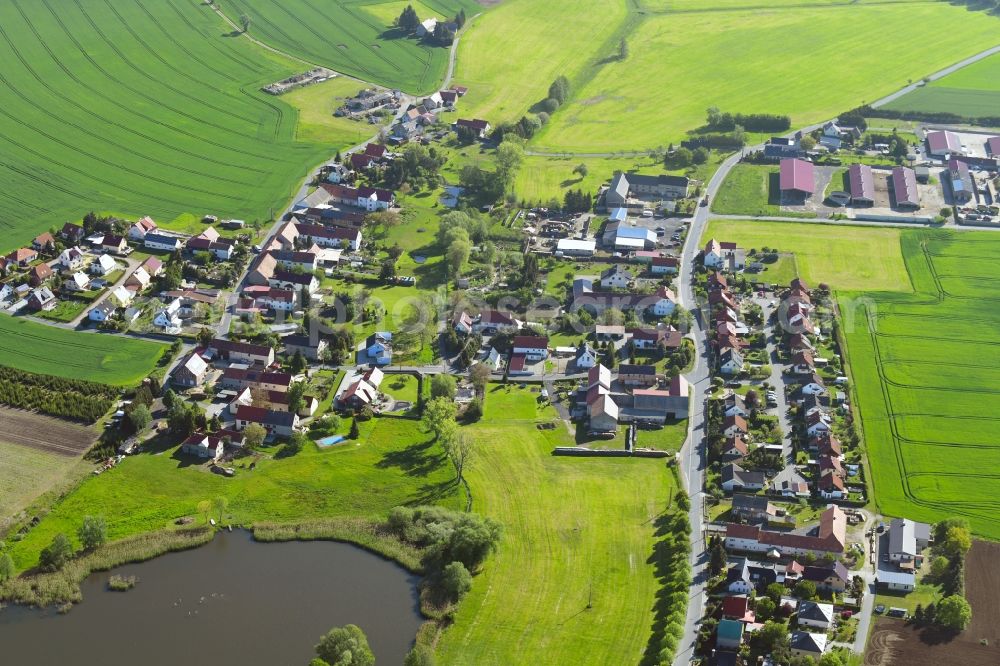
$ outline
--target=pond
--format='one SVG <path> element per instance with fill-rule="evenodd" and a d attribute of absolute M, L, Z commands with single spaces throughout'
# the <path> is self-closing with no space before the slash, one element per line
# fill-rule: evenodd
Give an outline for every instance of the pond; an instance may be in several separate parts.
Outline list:
<path fill-rule="evenodd" d="M 364 629 L 379 664 L 401 664 L 421 623 L 417 585 L 419 579 L 394 564 L 352 545 L 330 542 L 257 543 L 245 532 L 221 533 L 206 546 L 91 575 L 82 585 L 84 601 L 67 614 L 10 606 L 0 611 L 0 643 L 3 663 L 34 666 L 75 663 L 85 666 L 175 666 L 179 663 L 254 666 L 307 665 L 320 636 L 333 627 L 353 623 Z M 107 591 L 107 581 L 112 573 L 139 577 L 138 586 L 127 592 Z"/>

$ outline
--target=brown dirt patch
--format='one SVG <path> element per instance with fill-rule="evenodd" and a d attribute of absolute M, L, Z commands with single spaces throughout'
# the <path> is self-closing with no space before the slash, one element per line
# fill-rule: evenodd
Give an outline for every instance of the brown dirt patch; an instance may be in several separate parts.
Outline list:
<path fill-rule="evenodd" d="M 50 417 L 15 409 L 0 407 L 0 441 L 7 442 L 66 456 L 78 456 L 87 451 L 93 444 L 96 439 L 96 434 L 92 429 Z"/>
<path fill-rule="evenodd" d="M 975 541 L 966 562 L 966 594 L 973 611 L 973 618 L 969 628 L 958 635 L 945 634 L 931 629 L 908 626 L 903 621 L 880 617 L 875 623 L 866 653 L 865 666 L 995 666 L 1000 663 L 1000 552 L 1000 543 Z M 987 640 L 987 645 L 981 644 L 980 640 Z"/>

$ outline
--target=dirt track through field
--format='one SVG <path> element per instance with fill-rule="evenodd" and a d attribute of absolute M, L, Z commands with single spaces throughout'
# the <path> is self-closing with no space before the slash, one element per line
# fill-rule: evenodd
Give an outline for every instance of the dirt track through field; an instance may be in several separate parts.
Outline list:
<path fill-rule="evenodd" d="M 0 407 L 0 444 L 5 443 L 17 444 L 40 450 L 67 456 L 80 456 L 95 442 L 96 434 L 92 429 L 53 418 L 21 410 Z"/>

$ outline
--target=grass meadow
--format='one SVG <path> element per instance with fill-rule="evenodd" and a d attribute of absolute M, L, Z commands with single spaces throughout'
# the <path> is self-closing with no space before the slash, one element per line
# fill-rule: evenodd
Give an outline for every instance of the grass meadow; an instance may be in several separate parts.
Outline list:
<path fill-rule="evenodd" d="M 571 102 L 558 111 L 531 144 L 535 150 L 592 152 L 642 149 L 677 141 L 704 123 L 706 109 L 712 105 L 732 112 L 789 114 L 795 127 L 827 119 L 864 101 L 870 101 L 981 50 L 995 45 L 1000 19 L 940 2 L 896 4 L 798 6 L 785 8 L 772 1 L 770 9 L 717 10 L 737 3 L 719 3 L 709 10 L 646 15 L 627 36 L 631 46 L 628 58 L 596 61 L 590 53 L 579 53 L 580 60 L 591 57 L 582 70 Z M 936 33 L 933 48 L 899 48 L 913 39 L 915 32 L 943 25 L 950 29 Z"/>
<path fill-rule="evenodd" d="M 44 1 L 0 3 L 0 62 L 4 63 L 0 103 L 0 211 L 1 251 L 22 244 L 44 229 L 94 210 L 149 216 L 166 221 L 187 213 L 262 219 L 292 194 L 307 166 L 319 162 L 328 150 L 316 144 L 293 141 L 298 114 L 287 103 L 259 91 L 259 87 L 303 68 L 246 40 L 227 36 L 225 23 L 206 5 L 182 0 L 119 0 L 60 3 Z"/>
<path fill-rule="evenodd" d="M 896 294 L 873 292 L 840 294 L 841 310 L 853 313 L 843 326 L 848 342 L 855 398 L 864 425 L 876 501 L 882 512 L 931 522 L 956 515 L 968 518 L 975 531 L 986 538 L 1000 539 L 995 517 L 1000 506 L 996 498 L 1000 489 L 1000 447 L 993 436 L 1000 400 L 995 378 L 1000 367 L 1000 289 L 997 285 L 1000 239 L 985 233 L 914 232 L 902 234 L 902 252 L 916 293 Z"/>
<path fill-rule="evenodd" d="M 78 333 L 0 314 L 0 363 L 30 372 L 91 381 L 114 385 L 133 385 L 148 375 L 166 350 L 166 345 L 126 337 Z"/>
<path fill-rule="evenodd" d="M 412 5 L 421 20 L 433 17 L 441 19 L 454 17 L 461 8 L 470 17 L 476 13 L 478 5 L 471 0 L 423 0 L 419 2 L 356 0 L 333 0 L 323 3 L 306 0 L 219 0 L 219 7 L 237 24 L 242 14 L 251 17 L 249 35 L 286 53 L 316 65 L 323 65 L 366 81 L 416 94 L 432 92 L 441 82 L 448 62 L 449 48 L 429 45 L 394 28 L 393 22 L 408 4 Z"/>
<path fill-rule="evenodd" d="M 541 2 L 513 0 L 500 3 L 474 21 L 461 37 L 454 81 L 470 88 L 460 105 L 460 114 L 488 119 L 494 125 L 502 121 L 516 120 L 535 104 L 545 98 L 551 82 L 561 74 L 575 81 L 596 60 L 611 54 L 618 45 L 617 32 L 627 18 L 626 3 L 600 0 L 548 0 Z"/>
<path fill-rule="evenodd" d="M 440 447 L 421 431 L 416 420 L 388 417 L 361 424 L 361 437 L 357 441 L 323 450 L 309 444 L 295 457 L 268 457 L 258 462 L 255 470 L 241 469 L 233 479 L 210 473 L 207 466 L 177 452 L 177 446 L 129 457 L 117 467 L 97 477 L 88 477 L 74 492 L 55 505 L 44 520 L 11 549 L 19 569 L 35 565 L 40 550 L 60 531 L 73 538 L 84 515 L 104 515 L 110 540 L 171 528 L 178 517 L 197 516 L 197 503 L 219 497 L 228 498 L 227 522 L 246 524 L 262 521 L 285 523 L 323 518 L 352 517 L 382 517 L 396 505 L 437 503 L 454 508 L 461 506 L 453 468 Z"/>
<path fill-rule="evenodd" d="M 333 116 L 334 111 L 342 105 L 346 99 L 354 96 L 366 86 L 353 79 L 344 77 L 337 77 L 325 82 L 297 89 L 283 95 L 281 99 L 299 110 L 299 121 L 296 132 L 296 139 L 324 144 L 336 148 L 354 146 L 372 137 L 378 129 L 364 120 L 357 121 L 344 117 Z"/>
<path fill-rule="evenodd" d="M 961 69 L 926 86 L 918 89 L 886 105 L 887 109 L 903 111 L 942 112 L 953 113 L 967 117 L 996 116 L 1000 107 L 1000 53 Z"/>
<path fill-rule="evenodd" d="M 0 441 L 0 527 L 8 519 L 29 506 L 34 499 L 59 485 L 73 469 L 79 465 L 80 460 L 79 456 L 68 456 L 19 445 Z"/>
<path fill-rule="evenodd" d="M 802 277 L 812 287 L 821 282 L 829 284 L 833 290 L 897 291 L 910 292 L 911 288 L 903 258 L 900 253 L 900 230 L 892 228 L 868 228 L 814 224 L 754 221 L 716 220 L 711 220 L 702 238 L 702 247 L 711 237 L 721 241 L 735 241 L 746 249 L 768 247 L 795 254 L 795 262 Z"/>
<path fill-rule="evenodd" d="M 487 391 L 484 421 L 470 428 L 483 450 L 468 475 L 475 510 L 498 520 L 506 526 L 501 548 L 487 563 L 437 646 L 442 663 L 488 665 L 523 663 L 568 664 L 641 663 L 654 619 L 653 607 L 658 585 L 650 560 L 655 542 L 653 521 L 667 509 L 673 490 L 673 478 L 661 459 L 553 458 L 552 447 L 573 444 L 573 438 L 561 424 L 554 430 L 540 431 L 534 424 L 558 418 L 553 408 L 536 408 L 537 394 L 493 384 Z"/>

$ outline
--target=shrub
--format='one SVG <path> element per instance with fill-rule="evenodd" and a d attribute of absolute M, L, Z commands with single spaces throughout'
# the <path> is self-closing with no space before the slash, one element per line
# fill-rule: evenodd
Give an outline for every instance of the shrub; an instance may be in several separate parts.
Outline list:
<path fill-rule="evenodd" d="M 61 569 L 73 554 L 73 549 L 68 539 L 65 534 L 60 533 L 55 535 L 51 543 L 41 551 L 39 559 L 39 564 L 42 569 L 46 571 L 55 571 Z"/>
<path fill-rule="evenodd" d="M 460 601 L 472 587 L 472 576 L 464 565 L 460 562 L 456 561 L 446 565 L 442 571 L 441 578 L 441 588 L 446 597 L 453 603 Z"/>

